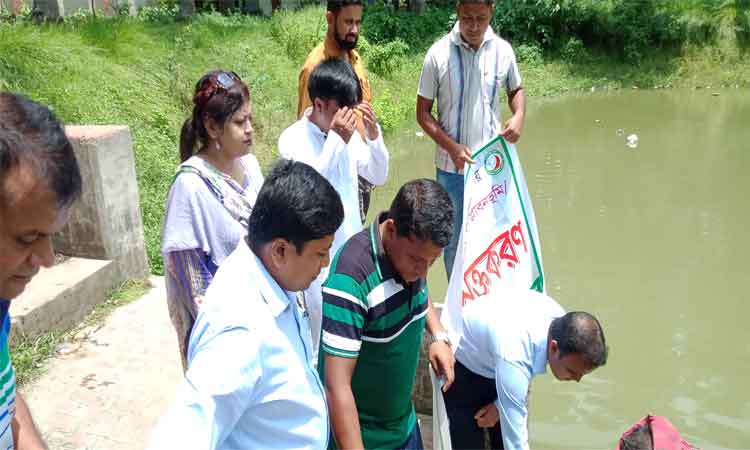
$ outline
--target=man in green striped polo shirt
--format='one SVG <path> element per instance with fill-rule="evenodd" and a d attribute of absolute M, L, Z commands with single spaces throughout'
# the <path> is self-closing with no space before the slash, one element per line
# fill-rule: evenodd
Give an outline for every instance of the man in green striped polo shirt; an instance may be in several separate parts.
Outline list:
<path fill-rule="evenodd" d="M 446 379 L 445 390 L 453 380 L 453 357 L 446 333 L 432 307 L 428 294 L 426 280 L 427 271 L 451 239 L 453 207 L 446 191 L 433 180 L 419 179 L 407 183 L 399 190 L 388 211 L 380 213 L 374 223 L 349 239 L 336 254 L 323 289 L 323 317 L 318 369 L 326 387 L 333 434 L 332 444 L 341 449 L 423 449 L 411 395 L 417 366 L 424 325 L 434 337 L 429 354 L 432 367 Z"/>

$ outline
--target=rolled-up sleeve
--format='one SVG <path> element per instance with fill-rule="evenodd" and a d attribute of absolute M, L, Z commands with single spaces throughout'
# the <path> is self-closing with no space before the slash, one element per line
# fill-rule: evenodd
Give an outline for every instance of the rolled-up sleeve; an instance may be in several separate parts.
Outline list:
<path fill-rule="evenodd" d="M 432 47 L 425 57 L 425 59 L 421 73 L 417 91 L 418 95 L 428 100 L 434 100 L 437 95 L 438 87 L 438 73 L 437 66 Z"/>
<path fill-rule="evenodd" d="M 509 56 L 510 60 L 506 82 L 506 90 L 509 92 L 514 92 L 522 86 L 522 80 L 520 72 L 517 63 L 516 57 L 512 49 L 509 45 Z"/>
<path fill-rule="evenodd" d="M 365 146 L 358 152 L 357 159 L 357 166 L 358 174 L 374 185 L 379 186 L 383 185 L 387 180 L 388 172 L 389 154 L 383 139 L 382 132 L 378 124 L 378 136 L 375 140 L 365 139 Z"/>
<path fill-rule="evenodd" d="M 528 433 L 528 412 L 526 403 L 531 377 L 529 369 L 515 362 L 510 362 L 501 358 L 497 358 L 495 370 L 495 379 L 498 398 L 495 403 L 498 409 L 504 446 L 505 450 L 529 450 Z"/>

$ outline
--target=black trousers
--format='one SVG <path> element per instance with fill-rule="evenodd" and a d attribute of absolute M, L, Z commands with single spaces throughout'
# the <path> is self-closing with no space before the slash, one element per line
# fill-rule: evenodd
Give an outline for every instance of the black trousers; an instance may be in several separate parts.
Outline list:
<path fill-rule="evenodd" d="M 473 417 L 479 409 L 497 399 L 495 380 L 483 377 L 472 372 L 456 360 L 455 365 L 455 379 L 448 391 L 443 393 L 444 399 L 449 420 L 451 442 L 454 450 L 465 449 L 477 450 L 485 448 L 485 429 L 489 432 L 489 439 L 492 449 L 503 449 L 502 436 L 499 422 L 490 429 L 480 428 Z"/>

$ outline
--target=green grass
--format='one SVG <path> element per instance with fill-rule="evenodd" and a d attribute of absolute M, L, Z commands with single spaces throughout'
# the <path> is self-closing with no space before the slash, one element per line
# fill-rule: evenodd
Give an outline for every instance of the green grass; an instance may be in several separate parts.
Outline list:
<path fill-rule="evenodd" d="M 186 22 L 176 22 L 159 10 L 146 10 L 140 18 L 77 18 L 60 23 L 38 26 L 22 21 L 0 21 L 0 89 L 21 92 L 53 107 L 63 121 L 70 124 L 127 124 L 133 134 L 138 180 L 148 256 L 152 272 L 161 275 L 160 238 L 166 195 L 178 160 L 178 133 L 189 113 L 193 84 L 207 70 L 219 67 L 237 71 L 251 87 L 256 143 L 253 150 L 264 168 L 276 157 L 276 141 L 281 131 L 295 120 L 298 71 L 308 51 L 322 39 L 325 29 L 322 7 L 317 6 L 278 14 L 269 19 L 236 15 L 201 14 Z M 709 47 L 694 46 L 684 50 L 654 50 L 638 64 L 627 63 L 615 57 L 571 45 L 559 51 L 530 53 L 520 63 L 530 101 L 537 97 L 598 89 L 665 86 L 750 85 L 750 62 L 734 45 L 720 42 Z M 370 67 L 375 107 L 387 135 L 413 121 L 416 88 L 426 46 L 432 41 L 432 37 L 406 50 L 395 45 L 392 55 L 363 41 L 362 48 L 366 62 L 369 54 L 378 59 L 380 71 Z M 433 19 L 438 28 L 447 26 L 437 14 Z M 435 37 L 446 30 L 437 28 Z"/>
<path fill-rule="evenodd" d="M 82 323 L 70 330 L 62 331 L 51 331 L 33 338 L 29 338 L 17 335 L 11 343 L 10 352 L 16 374 L 17 385 L 21 386 L 32 382 L 44 373 L 47 361 L 54 356 L 57 349 L 62 343 L 75 341 L 76 335 L 83 330 L 100 325 L 113 310 L 129 303 L 145 294 L 150 287 L 148 280 L 130 280 L 109 292 L 106 300 L 95 306 Z"/>

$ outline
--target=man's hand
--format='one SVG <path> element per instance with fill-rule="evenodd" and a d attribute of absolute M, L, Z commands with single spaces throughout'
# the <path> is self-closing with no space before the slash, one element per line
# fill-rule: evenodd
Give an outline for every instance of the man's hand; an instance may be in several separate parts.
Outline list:
<path fill-rule="evenodd" d="M 500 135 L 506 140 L 511 143 L 515 143 L 519 140 L 521 133 L 523 125 L 523 118 L 518 115 L 519 114 L 514 114 L 511 118 L 506 121 L 502 130 L 500 131 Z"/>
<path fill-rule="evenodd" d="M 346 107 L 341 107 L 334 115 L 331 122 L 330 130 L 334 131 L 343 139 L 345 143 L 348 143 L 356 129 L 356 115 L 353 109 Z"/>
<path fill-rule="evenodd" d="M 461 144 L 457 144 L 448 152 L 457 170 L 458 171 L 462 171 L 466 163 L 474 164 L 474 161 L 471 157 L 471 153 L 470 149 L 466 146 Z"/>
<path fill-rule="evenodd" d="M 480 408 L 474 416 L 478 426 L 481 428 L 489 428 L 494 426 L 498 422 L 499 418 L 499 414 L 496 406 L 494 402 L 492 402 Z"/>
<path fill-rule="evenodd" d="M 369 140 L 373 141 L 377 139 L 379 135 L 377 118 L 373 109 L 371 105 L 367 102 L 362 102 L 355 107 L 361 112 L 367 136 Z"/>
<path fill-rule="evenodd" d="M 429 360 L 432 367 L 438 376 L 443 375 L 445 378 L 445 382 L 442 388 L 443 392 L 447 391 L 453 382 L 454 380 L 454 356 L 450 346 L 446 341 L 433 341 L 429 347 Z"/>

